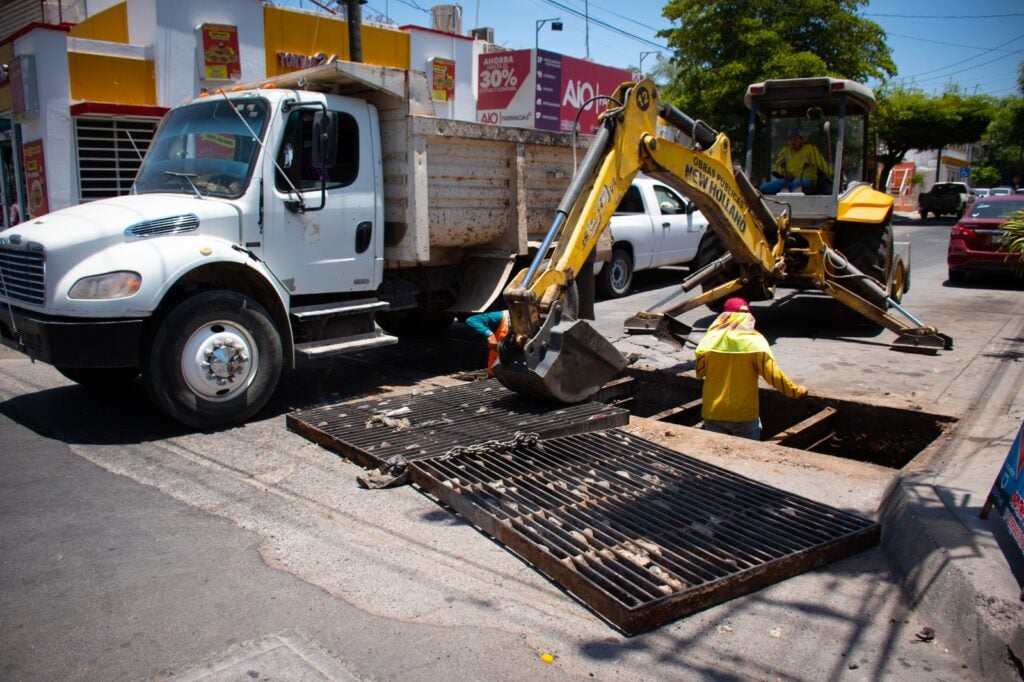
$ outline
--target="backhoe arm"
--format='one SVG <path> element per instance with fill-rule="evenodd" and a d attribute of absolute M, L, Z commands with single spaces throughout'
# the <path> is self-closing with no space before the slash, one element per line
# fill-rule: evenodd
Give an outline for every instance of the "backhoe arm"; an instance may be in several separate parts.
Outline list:
<path fill-rule="evenodd" d="M 657 90 L 650 80 L 620 85 L 612 97 L 614 104 L 601 115 L 601 125 L 578 171 L 562 199 L 545 239 L 529 268 L 518 273 L 503 293 L 511 315 L 511 332 L 501 346 L 495 374 L 503 384 L 517 391 L 569 403 L 587 398 L 625 367 L 621 354 L 585 322 L 577 319 L 575 280 L 635 176 L 642 171 L 674 187 L 693 200 L 710 219 L 727 226 L 721 236 L 739 266 L 766 278 L 781 262 L 777 252 L 780 226 L 742 175 L 732 171 L 728 139 L 669 106 L 657 103 Z M 696 151 L 657 137 L 658 115 L 708 149 Z"/>

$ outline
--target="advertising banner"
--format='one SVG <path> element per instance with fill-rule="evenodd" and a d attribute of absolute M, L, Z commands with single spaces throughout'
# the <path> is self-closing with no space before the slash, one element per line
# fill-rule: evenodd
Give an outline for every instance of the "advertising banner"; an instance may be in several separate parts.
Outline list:
<path fill-rule="evenodd" d="M 628 70 L 605 66 L 582 60 L 563 56 L 561 70 L 560 129 L 564 132 L 571 132 L 578 111 L 579 113 L 579 131 L 584 134 L 592 134 L 598 126 L 598 114 L 607 108 L 608 100 L 603 98 L 593 99 L 602 95 L 611 95 L 620 84 L 632 81 L 632 74 Z"/>
<path fill-rule="evenodd" d="M 428 71 L 431 76 L 431 85 L 432 101 L 446 102 L 454 100 L 455 82 L 455 61 L 448 59 L 434 58 L 429 60 Z"/>
<path fill-rule="evenodd" d="M 988 510 L 993 506 L 997 509 L 1004 524 L 1021 552 L 1024 553 L 1024 450 L 1021 443 L 1024 438 L 1024 421 L 1021 426 L 996 479 L 982 513 L 983 518 L 988 515 Z"/>
<path fill-rule="evenodd" d="M 597 126 L 597 115 L 607 107 L 607 100 L 598 96 L 612 94 L 620 84 L 631 80 L 631 73 L 627 70 L 604 66 L 542 50 L 520 50 L 507 52 L 481 54 L 478 63 L 478 122 L 564 132 L 571 132 L 577 120 L 580 133 L 592 134 Z"/>
<path fill-rule="evenodd" d="M 10 85 L 12 112 L 16 120 L 37 116 L 39 111 L 38 96 L 34 55 L 26 54 L 15 57 L 11 62 L 8 68 L 7 75 Z"/>
<path fill-rule="evenodd" d="M 48 213 L 48 197 L 44 162 L 43 143 L 42 139 L 30 142 L 26 142 L 22 146 L 23 165 L 28 193 L 28 218 L 35 218 Z"/>
<path fill-rule="evenodd" d="M 478 58 L 478 83 L 477 118 L 479 122 L 520 127 L 533 127 L 534 97 L 534 82 L 532 64 L 532 49 L 506 52 L 481 54 Z"/>
<path fill-rule="evenodd" d="M 236 80 L 241 77 L 241 73 L 237 27 L 228 25 L 203 24 L 200 28 L 201 32 L 203 76 L 206 80 Z"/>
<path fill-rule="evenodd" d="M 536 81 L 535 88 L 536 96 L 535 127 L 544 130 L 561 131 L 561 96 L 563 88 L 562 79 L 562 64 L 564 59 L 561 55 L 541 50 L 537 50 L 535 64 L 536 72 Z"/>

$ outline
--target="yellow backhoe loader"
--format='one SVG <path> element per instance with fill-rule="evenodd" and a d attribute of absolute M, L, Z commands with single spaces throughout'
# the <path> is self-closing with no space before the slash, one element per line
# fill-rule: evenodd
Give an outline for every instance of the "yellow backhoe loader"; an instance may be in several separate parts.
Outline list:
<path fill-rule="evenodd" d="M 683 339 L 690 330 L 674 316 L 704 304 L 714 308 L 728 295 L 739 293 L 753 300 L 773 298 L 775 286 L 825 292 L 872 322 L 897 333 L 894 349 L 927 352 L 952 349 L 952 339 L 912 317 L 897 301 L 908 283 L 904 262 L 894 257 L 891 224 L 893 199 L 862 181 L 866 166 L 867 118 L 875 103 L 870 90 L 857 82 L 828 78 L 767 81 L 749 87 L 746 100 L 751 109 L 745 171 L 732 166 L 729 138 L 659 100 L 655 85 L 648 79 L 619 86 L 601 118 L 601 125 L 559 205 L 553 221 L 531 265 L 515 276 L 503 294 L 511 313 L 511 330 L 500 346 L 495 375 L 512 390 L 567 404 L 587 399 L 625 368 L 626 361 L 611 343 L 580 318 L 576 280 L 634 177 L 641 172 L 674 188 L 694 202 L 713 226 L 713 238 L 701 248 L 701 267 L 683 282 L 676 296 L 701 285 L 704 292 L 663 311 L 670 299 L 626 321 L 630 333 L 652 333 L 669 341 Z M 767 171 L 775 153 L 770 139 L 781 139 L 796 126 L 812 144 L 825 145 L 832 185 L 766 197 L 748 179 L 761 168 Z M 659 118 L 686 138 L 684 144 L 659 133 Z M 891 315 L 889 309 L 900 312 L 910 323 Z"/>

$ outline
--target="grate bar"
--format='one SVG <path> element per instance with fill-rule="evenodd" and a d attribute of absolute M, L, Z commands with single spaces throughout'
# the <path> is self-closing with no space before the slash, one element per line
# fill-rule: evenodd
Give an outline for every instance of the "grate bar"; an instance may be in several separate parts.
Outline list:
<path fill-rule="evenodd" d="M 505 544 L 627 634 L 638 632 L 854 553 L 878 542 L 879 525 L 805 498 L 781 491 L 630 435 L 614 430 L 555 438 L 508 452 L 480 449 L 447 457 L 421 459 L 411 463 L 412 480 L 457 510 L 478 527 Z"/>
<path fill-rule="evenodd" d="M 585 403 L 554 408 L 551 404 L 517 395 L 493 379 L 412 394 L 365 400 L 317 408 L 288 415 L 286 419 L 288 427 L 327 448 L 340 453 L 369 468 L 377 467 L 394 455 L 400 455 L 407 460 L 440 456 L 456 445 L 472 445 L 489 441 L 507 441 L 517 432 L 531 432 L 547 438 L 625 425 L 630 417 L 628 411 L 598 403 Z M 392 419 L 383 419 L 382 414 L 408 407 Z"/>

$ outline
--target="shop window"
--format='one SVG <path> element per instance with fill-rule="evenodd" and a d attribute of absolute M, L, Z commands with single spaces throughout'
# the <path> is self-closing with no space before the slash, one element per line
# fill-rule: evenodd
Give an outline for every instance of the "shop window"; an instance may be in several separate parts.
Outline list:
<path fill-rule="evenodd" d="M 79 197 L 82 202 L 128 194 L 142 160 L 153 138 L 158 119 L 123 119 L 75 117 L 75 127 L 79 174 Z"/>
<path fill-rule="evenodd" d="M 311 156 L 314 111 L 309 109 L 297 109 L 290 113 L 276 161 L 280 169 L 277 173 L 276 185 L 279 190 L 287 192 L 290 188 L 281 171 L 285 174 L 293 186 L 302 191 L 319 190 L 321 186 L 321 171 L 312 166 Z M 349 114 L 339 113 L 337 161 L 334 167 L 327 169 L 327 189 L 349 186 L 354 182 L 358 174 L 359 150 L 359 134 L 357 121 Z"/>

